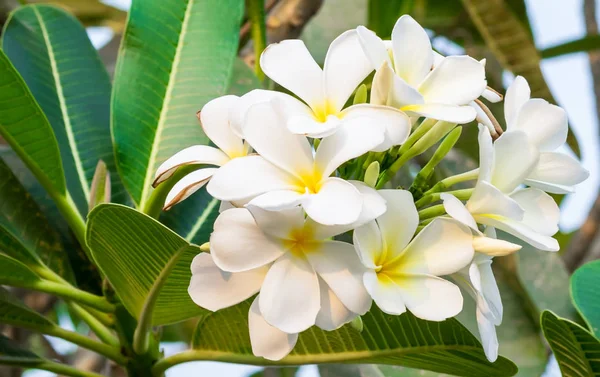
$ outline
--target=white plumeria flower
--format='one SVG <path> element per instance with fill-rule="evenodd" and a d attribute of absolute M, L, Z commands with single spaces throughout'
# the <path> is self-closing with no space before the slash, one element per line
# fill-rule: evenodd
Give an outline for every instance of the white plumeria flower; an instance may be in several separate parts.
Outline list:
<path fill-rule="evenodd" d="M 363 195 L 355 185 L 336 177 L 330 177 L 341 164 L 365 153 L 384 140 L 384 127 L 380 124 L 367 127 L 357 123 L 346 124 L 333 135 L 323 139 L 315 153 L 306 137 L 292 133 L 283 126 L 285 118 L 277 101 L 256 104 L 248 110 L 243 131 L 247 141 L 260 155 L 235 159 L 215 173 L 207 188 L 208 192 L 217 199 L 228 201 L 236 201 L 249 198 L 254 198 L 249 204 L 273 211 L 296 206 L 300 204 L 313 220 L 326 225 L 342 225 L 354 223 L 359 217 L 363 204 Z"/>
<path fill-rule="evenodd" d="M 394 145 L 403 143 L 411 124 L 405 113 L 380 106 L 365 104 L 351 106 L 343 110 L 344 105 L 355 89 L 368 75 L 373 69 L 365 56 L 359 43 L 356 30 L 350 30 L 343 33 L 331 43 L 325 59 L 323 71 L 316 63 L 302 40 L 287 40 L 268 46 L 262 54 L 260 60 L 261 68 L 267 76 L 302 99 L 306 104 L 282 93 L 277 94 L 283 101 L 289 115 L 284 123 L 291 132 L 317 138 L 325 137 L 334 133 L 344 124 L 351 122 L 360 123 L 366 128 L 379 123 L 386 124 L 386 144 L 374 149 L 383 151 Z M 274 95 L 264 91 L 252 93 L 254 102 L 260 98 L 267 99 Z"/>
<path fill-rule="evenodd" d="M 525 241 L 540 250 L 559 251 L 558 243 L 552 236 L 558 231 L 559 209 L 552 197 L 536 188 L 517 189 L 536 164 L 540 155 L 522 131 L 517 130 L 505 133 L 493 144 L 488 128 L 480 124 L 479 129 L 480 165 L 478 181 L 469 200 L 464 204 L 451 194 L 442 194 L 443 204 L 447 214 L 478 232 L 477 223 L 497 228 Z M 493 247 L 487 253 L 494 255 Z"/>
<path fill-rule="evenodd" d="M 196 304 L 208 310 L 215 311 L 235 305 L 258 293 L 269 270 L 268 264 L 248 271 L 232 273 L 221 270 L 215 263 L 211 255 L 207 253 L 201 253 L 194 258 L 191 268 L 192 276 L 188 291 L 189 295 Z M 259 309 L 259 295 L 254 300 L 248 315 L 250 337 L 253 353 L 270 360 L 279 360 L 287 355 L 293 349 L 298 338 L 298 333 L 288 334 L 272 326 L 265 321 Z M 320 308 L 315 322 L 318 327 L 328 331 L 335 330 L 359 315 L 347 309 L 323 279 L 319 277 L 320 299 Z"/>
<path fill-rule="evenodd" d="M 457 272 L 470 263 L 473 257 L 472 237 L 469 228 L 451 219 L 436 219 L 413 238 L 419 222 L 418 214 L 410 192 L 402 190 L 380 190 L 379 193 L 387 200 L 387 210 L 382 216 L 354 230 L 354 245 L 364 266 L 368 269 L 363 278 L 365 287 L 380 309 L 389 314 L 397 315 L 409 310 L 416 316 L 426 320 L 441 321 L 456 315 L 462 310 L 463 299 L 458 287 L 452 283 L 439 277 Z"/>
<path fill-rule="evenodd" d="M 505 102 L 505 116 L 507 133 L 515 131 L 521 131 L 528 135 L 529 141 L 539 149 L 540 153 L 539 161 L 530 173 L 526 176 L 525 184 L 536 187 L 548 192 L 562 194 L 574 191 L 574 186 L 589 178 L 589 172 L 581 166 L 580 162 L 569 155 L 555 151 L 566 143 L 568 131 L 568 121 L 566 113 L 562 108 L 551 104 L 542 99 L 530 99 L 531 92 L 527 82 L 522 76 L 517 76 L 507 91 Z"/>
<path fill-rule="evenodd" d="M 199 114 L 200 120 L 204 131 L 207 136 L 218 148 L 202 145 L 197 145 L 186 148 L 172 156 L 158 167 L 153 185 L 156 186 L 172 176 L 179 167 L 195 164 L 223 166 L 234 158 L 245 156 L 249 153 L 249 148 L 240 137 L 233 133 L 230 127 L 230 113 L 237 105 L 239 97 L 232 95 L 227 95 L 212 100 L 205 105 Z M 203 168 L 188 174 L 175 184 L 166 197 L 164 208 L 168 209 L 187 198 L 207 183 L 218 168 Z"/>
<path fill-rule="evenodd" d="M 346 308 L 354 313 L 362 315 L 370 308 L 371 300 L 362 283 L 363 268 L 351 244 L 333 240 L 332 237 L 352 228 L 325 227 L 305 217 L 302 207 L 270 212 L 250 205 L 246 208 L 235 208 L 222 212 L 217 219 L 210 240 L 211 254 L 216 265 L 224 271 L 235 273 L 254 270 L 265 265 L 268 271 L 260 285 L 259 307 L 261 315 L 267 323 L 288 334 L 294 334 L 306 330 L 317 322 L 323 299 L 319 279 L 323 280 Z M 370 189 L 379 203 L 370 207 L 365 206 L 365 220 L 385 211 L 385 205 L 375 190 Z"/>
<path fill-rule="evenodd" d="M 484 66 L 469 56 L 451 56 L 440 60 L 433 70 L 435 55 L 426 31 L 410 16 L 404 14 L 393 27 L 391 43 L 384 42 L 373 32 L 362 26 L 357 28 L 360 43 L 376 72 L 373 80 L 370 103 L 375 104 L 393 106 L 413 116 L 421 116 L 461 124 L 471 122 L 476 116 L 476 110 L 468 105 L 481 95 L 487 87 Z"/>

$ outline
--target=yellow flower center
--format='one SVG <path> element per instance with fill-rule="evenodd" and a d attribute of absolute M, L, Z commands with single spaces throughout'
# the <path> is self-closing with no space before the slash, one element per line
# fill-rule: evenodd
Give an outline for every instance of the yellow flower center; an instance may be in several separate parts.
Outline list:
<path fill-rule="evenodd" d="M 327 100 L 323 103 L 312 107 L 315 119 L 320 122 L 326 122 L 328 116 L 331 115 L 338 116 L 339 113 L 335 107 L 333 103 Z"/>
<path fill-rule="evenodd" d="M 297 188 L 298 192 L 303 194 L 305 193 L 314 194 L 318 193 L 321 187 L 322 176 L 316 169 L 312 169 L 314 170 L 303 172 L 299 174 L 299 180 L 295 181 L 294 184 Z"/>
<path fill-rule="evenodd" d="M 318 244 L 314 239 L 314 235 L 312 229 L 309 227 L 304 227 L 300 228 L 291 230 L 286 240 L 284 240 L 284 247 L 290 252 L 298 256 L 302 256 L 308 253 L 313 251 L 317 248 Z"/>

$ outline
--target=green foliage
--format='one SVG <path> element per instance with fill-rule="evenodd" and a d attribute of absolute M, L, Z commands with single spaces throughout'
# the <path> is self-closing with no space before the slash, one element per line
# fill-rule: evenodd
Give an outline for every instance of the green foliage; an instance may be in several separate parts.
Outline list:
<path fill-rule="evenodd" d="M 591 334 L 585 329 L 573 322 L 558 317 L 550 311 L 545 311 L 542 315 L 541 320 L 544 334 L 555 355 L 563 376 L 567 377 L 584 376 L 600 376 L 600 361 L 597 356 L 600 354 L 600 342 Z"/>
<path fill-rule="evenodd" d="M 140 318 L 145 310 L 151 310 L 153 326 L 177 322 L 206 312 L 191 301 L 187 289 L 191 276 L 190 266 L 193 257 L 201 251 L 157 221 L 133 209 L 124 206 L 111 204 L 100 204 L 89 215 L 87 231 L 87 240 L 96 263 L 107 278 L 127 309 L 136 319 Z M 157 295 L 155 303 L 149 307 L 145 306 L 151 297 L 151 293 Z M 167 277 L 162 272 L 167 268 L 172 268 Z M 155 292 L 156 284 L 163 284 L 161 289 Z"/>
<path fill-rule="evenodd" d="M 479 343 L 458 321 L 451 319 L 439 323 L 420 320 L 409 313 L 398 316 L 388 316 L 374 306 L 363 318 L 364 328 L 360 333 L 349 325 L 332 332 L 327 332 L 314 327 L 302 333 L 294 350 L 290 355 L 278 362 L 272 362 L 276 365 L 291 365 L 311 363 L 329 363 L 339 361 L 359 363 L 387 363 L 454 374 L 461 376 L 512 376 L 518 371 L 513 363 L 501 357 L 493 364 L 487 361 Z M 192 344 L 198 358 L 217 352 L 222 355 L 219 360 L 258 364 L 265 364 L 266 360 L 253 356 L 249 340 L 247 319 L 250 301 L 204 316 L 200 321 L 195 333 Z M 229 326 L 222 326 L 226 322 Z"/>
<path fill-rule="evenodd" d="M 575 271 L 571 279 L 571 293 L 573 301 L 579 312 L 594 335 L 600 339 L 600 293 L 598 290 L 600 283 L 600 261 L 594 261 L 586 264 Z"/>
<path fill-rule="evenodd" d="M 367 27 L 375 32 L 379 37 L 386 39 L 390 39 L 392 30 L 395 23 L 400 16 L 404 14 L 410 14 L 415 5 L 416 0 L 370 0 L 368 4 L 368 14 Z"/>
<path fill-rule="evenodd" d="M 92 179 L 98 160 L 104 161 L 111 172 L 116 173 L 110 132 L 110 100 L 111 86 L 109 77 L 95 49 L 90 42 L 82 25 L 72 16 L 63 10 L 49 5 L 39 4 L 20 8 L 11 14 L 2 36 L 4 50 L 23 78 L 51 124 L 58 142 L 68 190 L 82 215 L 87 213 Z M 126 193 L 118 178 L 113 180 L 112 192 L 116 202 L 126 201 Z"/>
<path fill-rule="evenodd" d="M 550 58 L 556 57 L 568 54 L 579 52 L 583 52 L 596 50 L 600 48 L 600 35 L 587 35 L 585 37 L 567 42 L 552 46 L 540 51 L 541 57 L 545 59 Z"/>
<path fill-rule="evenodd" d="M 24 264 L 17 260 L 6 255 L 0 254 L 0 284 L 21 287 L 25 287 L 33 285 L 40 279 L 35 273 Z"/>
<path fill-rule="evenodd" d="M 159 164 L 176 152 L 193 144 L 207 144 L 208 140 L 197 123 L 195 113 L 209 100 L 224 94 L 230 79 L 238 45 L 239 27 L 243 11 L 243 0 L 210 1 L 198 0 L 138 0 L 133 2 L 116 66 L 112 102 L 112 126 L 118 167 L 125 186 L 136 204 L 143 209 L 147 206 L 154 174 Z"/>
<path fill-rule="evenodd" d="M 0 334 L 0 364 L 34 366 L 39 363 L 43 361 L 43 359 L 37 355 L 27 350 L 21 348 L 17 345 L 10 339 Z"/>
<path fill-rule="evenodd" d="M 9 324 L 14 326 L 21 327 L 43 331 L 48 329 L 54 327 L 53 323 L 41 315 L 28 308 L 4 288 L 0 288 L 0 323 Z"/>

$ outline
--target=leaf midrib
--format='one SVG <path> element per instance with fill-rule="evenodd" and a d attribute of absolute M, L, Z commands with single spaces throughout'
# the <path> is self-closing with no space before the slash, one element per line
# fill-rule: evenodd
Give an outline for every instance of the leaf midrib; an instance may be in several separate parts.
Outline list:
<path fill-rule="evenodd" d="M 153 178 L 153 171 L 157 156 L 162 133 L 165 126 L 166 118 L 170 103 L 172 94 L 175 84 L 175 79 L 178 73 L 178 69 L 180 61 L 185 38 L 187 34 L 187 30 L 191 12 L 193 0 L 188 0 L 186 6 L 182 23 L 181 31 L 178 38 L 177 46 L 166 90 L 164 99 L 151 150 L 142 187 L 142 194 L 140 200 L 139 207 L 144 209 L 149 196 L 149 192 Z"/>
<path fill-rule="evenodd" d="M 195 223 L 185 238 L 187 242 L 192 242 L 192 240 L 205 223 L 208 217 L 215 207 L 219 202 L 219 200 L 213 198 L 206 206 L 203 211 L 202 214 Z"/>
<path fill-rule="evenodd" d="M 65 127 L 66 134 L 73 157 L 77 173 L 86 201 L 89 201 L 90 192 L 89 183 L 87 180 L 83 166 L 75 140 L 70 117 L 68 111 L 59 74 L 56 60 L 52 46 L 46 26 L 37 8 L 35 7 L 31 7 L 40 25 L 41 32 L 45 42 L 45 46 L 47 50 L 53 77 L 55 82 L 57 96 L 59 101 L 60 108 Z"/>

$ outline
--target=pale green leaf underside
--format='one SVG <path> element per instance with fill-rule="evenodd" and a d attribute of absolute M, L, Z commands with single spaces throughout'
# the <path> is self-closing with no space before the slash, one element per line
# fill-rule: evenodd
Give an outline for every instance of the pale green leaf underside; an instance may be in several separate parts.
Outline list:
<path fill-rule="evenodd" d="M 597 338 L 600 337 L 600 292 L 598 288 L 600 285 L 600 260 L 586 264 L 575 271 L 571 279 L 571 293 L 573 301 L 578 310 L 592 332 Z"/>
<path fill-rule="evenodd" d="M 182 238 L 155 220 L 133 209 L 124 206 L 111 204 L 100 204 L 89 215 L 87 234 L 87 240 L 95 260 L 114 288 L 129 312 L 139 319 L 145 302 L 162 270 L 168 265 L 174 255 L 180 250 L 184 248 L 161 290 L 154 306 L 152 325 L 159 325 L 178 322 L 206 312 L 193 303 L 186 291 L 192 275 L 190 269 L 192 258 L 200 252 L 197 246 L 190 245 Z"/>
<path fill-rule="evenodd" d="M 53 328 L 54 324 L 39 314 L 27 307 L 5 289 L 0 287 L 0 323 L 7 324 L 19 327 L 30 328 Z"/>
<path fill-rule="evenodd" d="M 288 365 L 338 362 L 392 364 L 414 368 L 430 370 L 463 376 L 513 376 L 517 370 L 513 363 L 501 357 L 493 364 L 487 361 L 480 344 L 459 322 L 453 319 L 438 323 L 419 320 L 409 313 L 398 316 L 390 316 L 383 313 L 375 306 L 363 317 L 364 327 L 362 333 L 347 325 L 333 332 L 327 332 L 314 327 L 302 333 L 295 348 L 290 355 L 277 362 L 272 362 L 253 356 L 248 333 L 248 312 L 250 304 L 249 300 L 241 304 L 210 314 L 201 320 L 194 335 L 193 344 L 198 359 L 209 359 L 250 364 L 261 364 Z"/>
<path fill-rule="evenodd" d="M 559 318 L 550 311 L 546 311 L 542 314 L 541 321 L 544 334 L 554 353 L 562 373 L 563 377 L 583 377 L 600 376 L 600 342 L 582 327 L 566 319 Z"/>
<path fill-rule="evenodd" d="M 24 264 L 17 260 L 3 254 L 0 254 L 0 285 L 7 285 L 23 287 L 31 285 L 40 279 L 35 273 Z"/>
<path fill-rule="evenodd" d="M 110 131 L 110 104 L 111 86 L 109 77 L 95 49 L 90 42 L 82 25 L 72 16 L 60 8 L 48 5 L 37 4 L 19 8 L 12 13 L 6 24 L 2 38 L 4 50 L 22 76 L 50 122 L 58 141 L 69 191 L 82 214 L 86 214 L 92 178 L 98 161 L 103 160 L 108 166 L 110 170 L 116 173 Z M 123 202 L 126 198 L 126 193 L 115 173 L 112 189 L 116 202 Z"/>
<path fill-rule="evenodd" d="M 0 134 L 11 146 L 46 188 L 51 188 L 60 194 L 66 194 L 66 187 L 58 144 L 48 121 L 22 78 L 9 60 L 4 51 L 0 50 Z"/>
<path fill-rule="evenodd" d="M 135 203 L 143 207 L 149 195 L 154 174 L 158 165 L 179 150 L 194 144 L 207 144 L 208 140 L 199 126 L 195 114 L 206 102 L 225 93 L 227 88 L 238 46 L 239 27 L 243 11 L 243 0 L 134 0 L 131 9 L 115 72 L 115 79 L 112 101 L 112 124 L 118 167 L 125 185 Z"/>

